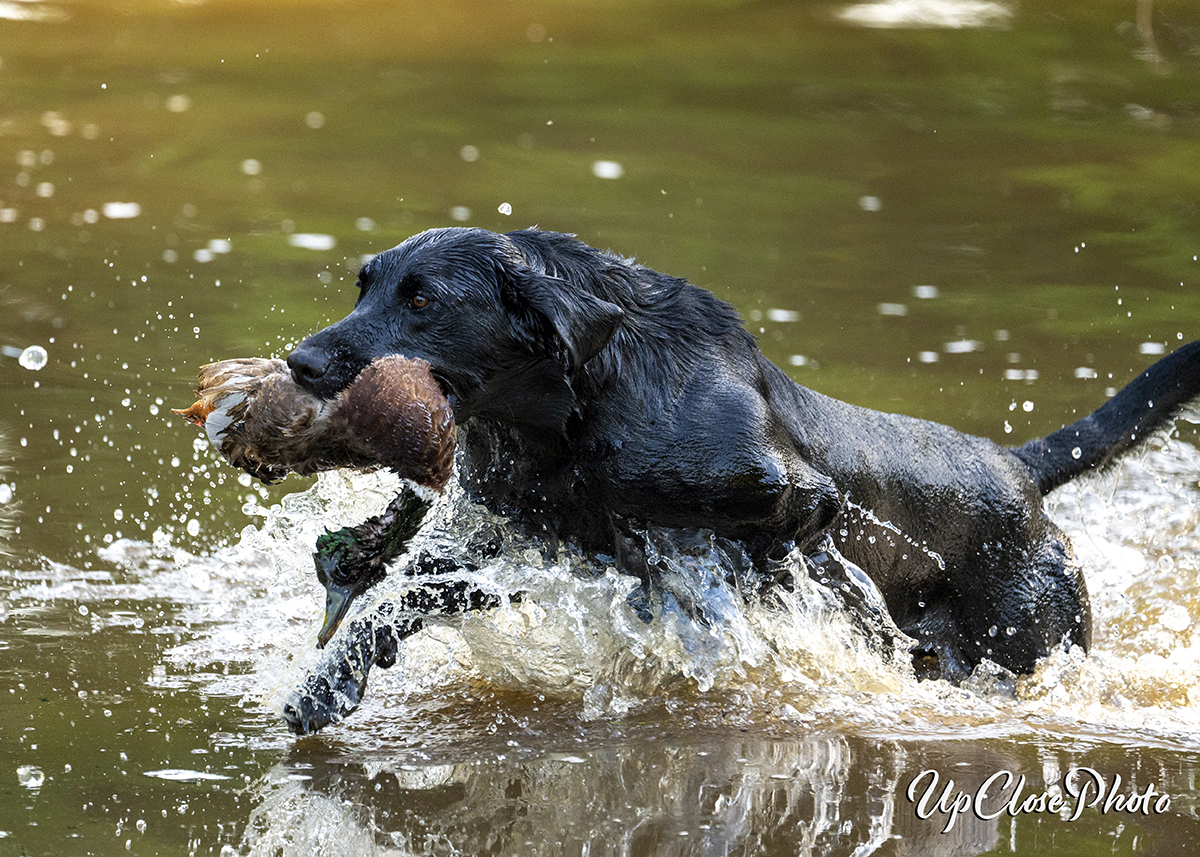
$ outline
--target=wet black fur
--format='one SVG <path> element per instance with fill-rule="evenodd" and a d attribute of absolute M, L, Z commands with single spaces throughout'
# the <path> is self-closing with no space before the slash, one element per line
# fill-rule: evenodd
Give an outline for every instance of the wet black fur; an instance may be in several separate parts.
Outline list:
<path fill-rule="evenodd" d="M 1043 513 L 1042 495 L 1080 473 L 1103 465 L 1166 423 L 1200 392 L 1200 341 L 1185 346 L 1156 364 L 1090 417 L 1014 450 L 936 423 L 856 407 L 799 386 L 763 356 L 731 307 L 704 290 L 558 233 L 529 230 L 503 234 L 456 228 L 425 232 L 374 258 L 359 273 L 359 298 L 351 315 L 303 341 L 288 361 L 297 382 L 321 396 L 332 397 L 375 357 L 395 353 L 427 360 L 450 400 L 465 437 L 460 479 L 473 496 L 552 545 L 564 538 L 639 570 L 635 534 L 646 525 L 707 528 L 743 543 L 762 571 L 794 544 L 811 553 L 826 535 L 877 583 L 896 622 L 947 678 L 960 679 L 985 657 L 1019 674 L 1060 643 L 1088 646 L 1091 620 L 1083 579 L 1062 532 Z"/>

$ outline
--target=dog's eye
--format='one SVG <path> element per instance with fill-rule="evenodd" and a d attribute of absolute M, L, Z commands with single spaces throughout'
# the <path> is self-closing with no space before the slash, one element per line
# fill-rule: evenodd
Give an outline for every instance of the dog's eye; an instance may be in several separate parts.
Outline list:
<path fill-rule="evenodd" d="M 422 309 L 430 304 L 430 299 L 419 293 L 412 296 L 409 302 L 411 307 L 418 309 Z"/>

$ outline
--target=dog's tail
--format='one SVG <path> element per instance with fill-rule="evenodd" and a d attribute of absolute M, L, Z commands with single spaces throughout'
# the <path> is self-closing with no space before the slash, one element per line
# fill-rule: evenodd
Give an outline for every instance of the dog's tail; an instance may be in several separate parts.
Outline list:
<path fill-rule="evenodd" d="M 1046 494 L 1085 472 L 1103 468 L 1177 417 L 1188 403 L 1200 396 L 1200 339 L 1180 348 L 1154 364 L 1093 413 L 1041 439 L 1032 440 L 1012 450 L 1029 468 L 1042 494 Z"/>

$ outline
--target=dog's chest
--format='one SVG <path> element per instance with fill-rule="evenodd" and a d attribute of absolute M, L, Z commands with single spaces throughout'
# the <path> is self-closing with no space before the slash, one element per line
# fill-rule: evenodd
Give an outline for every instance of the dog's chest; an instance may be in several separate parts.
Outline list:
<path fill-rule="evenodd" d="M 460 435 L 459 479 L 472 498 L 493 512 L 507 517 L 533 536 L 554 541 L 565 539 L 577 540 L 584 549 L 606 549 L 611 546 L 610 503 L 602 479 L 596 480 L 595 468 L 582 466 L 565 443 L 541 442 L 501 426 L 474 423 Z"/>

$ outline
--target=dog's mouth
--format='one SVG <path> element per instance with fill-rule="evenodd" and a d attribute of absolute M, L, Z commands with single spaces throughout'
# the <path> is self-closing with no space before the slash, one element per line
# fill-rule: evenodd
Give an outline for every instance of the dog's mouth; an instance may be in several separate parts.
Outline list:
<path fill-rule="evenodd" d="M 306 339 L 287 356 L 286 363 L 296 384 L 311 394 L 327 400 L 334 398 L 354 382 L 364 369 L 376 359 L 393 356 L 408 360 L 421 360 L 429 364 L 431 374 L 447 398 L 458 398 L 456 386 L 452 381 L 428 356 L 399 349 L 364 356 L 346 347 L 325 348 L 309 345 Z"/>
<path fill-rule="evenodd" d="M 431 364 L 430 369 L 430 374 L 440 389 L 450 406 L 457 422 L 461 423 L 468 415 L 464 406 L 464 398 L 450 379 Z"/>

